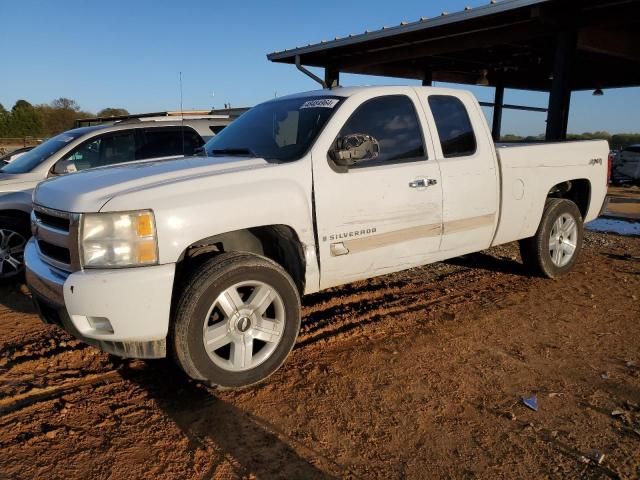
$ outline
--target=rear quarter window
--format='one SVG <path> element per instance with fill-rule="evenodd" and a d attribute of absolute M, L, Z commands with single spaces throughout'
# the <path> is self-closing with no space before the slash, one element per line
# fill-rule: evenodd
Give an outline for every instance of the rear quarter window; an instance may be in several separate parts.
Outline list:
<path fill-rule="evenodd" d="M 145 159 L 184 155 L 189 156 L 195 154 L 197 149 L 202 146 L 204 142 L 198 133 L 189 127 L 158 127 L 154 128 L 148 128 L 143 131 L 142 142 L 138 149 L 136 157 L 138 160 Z"/>
<path fill-rule="evenodd" d="M 440 140 L 443 156 L 447 158 L 466 156 L 472 155 L 476 152 L 477 146 L 476 140 L 472 125 L 467 111 L 461 100 L 456 97 L 448 95 L 434 95 L 428 97 L 428 102 L 433 115 Z"/>

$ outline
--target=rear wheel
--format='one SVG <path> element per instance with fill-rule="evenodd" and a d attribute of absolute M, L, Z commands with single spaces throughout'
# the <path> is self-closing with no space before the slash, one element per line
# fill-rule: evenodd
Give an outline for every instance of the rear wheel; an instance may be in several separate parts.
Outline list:
<path fill-rule="evenodd" d="M 193 378 L 224 387 L 240 387 L 250 385 L 265 379 L 280 367 L 293 347 L 300 327 L 300 299 L 296 286 L 285 270 L 273 261 L 256 255 L 240 253 L 225 253 L 205 262 L 188 282 L 179 298 L 175 312 L 173 326 L 173 344 L 175 357 L 184 371 Z"/>
<path fill-rule="evenodd" d="M 29 224 L 15 217 L 4 216 L 0 216 L 0 281 L 5 281 L 18 278 L 24 272 L 24 251 L 28 238 L 31 237 Z"/>
<path fill-rule="evenodd" d="M 550 278 L 558 278 L 570 271 L 575 264 L 582 246 L 583 234 L 583 220 L 580 212 L 576 204 L 569 200 L 563 199 L 548 199 L 545 205 L 542 219 L 539 228 L 534 236 L 520 241 L 520 249 L 523 262 L 533 273 Z"/>

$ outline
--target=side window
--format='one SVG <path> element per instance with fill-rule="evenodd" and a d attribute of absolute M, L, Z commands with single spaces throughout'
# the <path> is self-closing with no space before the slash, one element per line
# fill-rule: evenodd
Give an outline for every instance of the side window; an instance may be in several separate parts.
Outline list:
<path fill-rule="evenodd" d="M 362 162 L 352 168 L 372 166 L 421 160 L 425 160 L 425 151 L 421 128 L 413 103 L 406 95 L 392 95 L 377 98 L 367 101 L 352 114 L 340 132 L 339 137 L 351 134 L 365 134 L 370 135 L 378 141 L 380 146 L 380 155 L 374 160 Z"/>
<path fill-rule="evenodd" d="M 64 162 L 68 162 L 68 171 L 76 171 L 94 167 L 99 164 L 100 152 L 100 145 L 103 137 L 99 137 L 92 140 L 90 140 L 82 144 L 67 155 L 62 161 Z"/>
<path fill-rule="evenodd" d="M 442 151 L 445 158 L 458 157 L 471 155 L 476 152 L 476 141 L 472 125 L 466 109 L 463 103 L 456 97 L 445 95 L 434 95 L 429 97 L 428 100 L 436 125 L 441 144 Z"/>
<path fill-rule="evenodd" d="M 210 126 L 209 128 L 214 135 L 216 135 L 220 133 L 226 126 L 227 125 L 220 125 L 216 126 Z"/>
<path fill-rule="evenodd" d="M 181 129 L 184 133 L 184 145 L 185 143 L 184 151 L 185 155 L 189 156 L 193 155 L 197 153 L 196 151 L 202 147 L 205 142 L 203 139 L 196 131 L 189 127 L 184 127 Z"/>
<path fill-rule="evenodd" d="M 134 132 L 128 132 L 126 133 L 119 133 L 105 136 L 101 141 L 100 148 L 100 161 L 101 165 L 110 165 L 132 161 L 136 159 L 135 156 L 136 145 Z"/>
<path fill-rule="evenodd" d="M 107 134 L 88 140 L 72 151 L 65 157 L 58 162 L 54 168 L 54 173 L 60 174 L 67 173 L 103 166 L 126 162 L 135 160 L 135 136 L 133 132 Z"/>
<path fill-rule="evenodd" d="M 175 127 L 173 128 L 152 128 L 144 129 L 142 143 L 136 155 L 137 159 L 145 159 L 183 155 L 193 155 L 196 149 L 202 146 L 204 142 L 200 136 L 193 129 L 186 127 Z"/>

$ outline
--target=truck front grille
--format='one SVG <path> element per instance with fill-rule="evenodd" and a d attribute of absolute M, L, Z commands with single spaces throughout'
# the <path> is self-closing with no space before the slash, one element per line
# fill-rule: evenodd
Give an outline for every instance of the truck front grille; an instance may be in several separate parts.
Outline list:
<path fill-rule="evenodd" d="M 46 226 L 55 228 L 62 231 L 69 232 L 70 225 L 70 221 L 68 217 L 59 217 L 43 212 L 45 211 L 34 210 L 35 217 L 41 224 Z"/>
<path fill-rule="evenodd" d="M 66 265 L 71 265 L 71 257 L 70 252 L 68 248 L 58 246 L 47 242 L 43 240 L 38 240 L 38 246 L 43 256 L 54 260 L 59 263 L 62 263 Z"/>
<path fill-rule="evenodd" d="M 34 225 L 34 235 L 36 239 L 39 252 L 42 260 L 54 267 L 69 272 L 80 271 L 80 263 L 78 241 L 79 214 L 60 211 L 46 208 L 38 205 L 33 205 L 32 221 Z"/>

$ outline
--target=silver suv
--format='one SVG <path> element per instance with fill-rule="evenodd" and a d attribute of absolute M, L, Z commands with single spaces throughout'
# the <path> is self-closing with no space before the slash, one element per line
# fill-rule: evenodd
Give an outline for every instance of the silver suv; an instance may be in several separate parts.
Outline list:
<path fill-rule="evenodd" d="M 134 118 L 108 125 L 98 125 L 73 129 L 53 137 L 11 162 L 0 166 L 0 280 L 10 279 L 20 274 L 24 266 L 23 253 L 25 244 L 30 235 L 30 215 L 33 190 L 38 183 L 47 178 L 92 168 L 148 159 L 172 158 L 197 154 L 206 141 L 232 121 L 228 116 L 209 116 L 189 117 L 185 115 L 183 119 L 175 117 Z"/>

